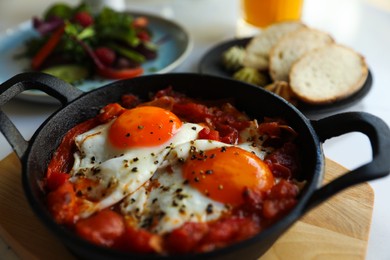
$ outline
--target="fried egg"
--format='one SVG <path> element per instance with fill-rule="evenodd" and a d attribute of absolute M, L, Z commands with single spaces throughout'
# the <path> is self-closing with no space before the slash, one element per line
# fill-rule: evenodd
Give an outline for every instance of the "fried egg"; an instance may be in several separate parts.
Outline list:
<path fill-rule="evenodd" d="M 176 145 L 196 139 L 202 127 L 196 124 L 184 123 L 172 113 L 161 108 L 144 106 L 128 110 L 110 122 L 96 127 L 76 137 L 75 142 L 78 149 L 74 156 L 75 160 L 72 168 L 70 181 L 75 184 L 76 192 L 81 194 L 86 198 L 84 207 L 81 217 L 86 217 L 97 211 L 113 205 L 137 190 L 148 181 L 163 162 L 165 157 Z"/>
<path fill-rule="evenodd" d="M 258 147 L 246 142 L 240 145 L 229 145 L 217 141 L 205 140 L 195 140 L 178 145 L 172 149 L 149 182 L 132 194 L 126 197 L 120 205 L 122 213 L 130 217 L 136 226 L 147 229 L 158 234 L 163 234 L 171 231 L 187 222 L 205 222 L 215 220 L 230 212 L 232 208 L 239 206 L 245 201 L 243 195 L 245 188 L 261 192 L 269 190 L 274 183 L 273 175 L 266 164 L 254 152 L 261 153 Z"/>

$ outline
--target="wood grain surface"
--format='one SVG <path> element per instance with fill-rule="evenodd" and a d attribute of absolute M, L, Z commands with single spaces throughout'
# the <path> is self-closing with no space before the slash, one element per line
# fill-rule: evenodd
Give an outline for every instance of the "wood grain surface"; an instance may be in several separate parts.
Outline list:
<path fill-rule="evenodd" d="M 325 259 L 361 259 L 365 258 L 373 207 L 374 193 L 369 184 L 365 183 L 349 189 L 340 193 L 307 214 L 297 222 L 282 236 L 277 241 L 267 253 L 261 257 L 261 260 L 304 259 L 314 259 L 318 260 Z M 75 259 L 64 247 L 43 225 L 35 216 L 26 201 L 21 182 L 21 165 L 15 154 L 11 154 L 0 162 L 0 236 L 15 252 L 22 259 Z M 326 159 L 325 182 L 347 171 L 347 170 L 335 162 Z"/>

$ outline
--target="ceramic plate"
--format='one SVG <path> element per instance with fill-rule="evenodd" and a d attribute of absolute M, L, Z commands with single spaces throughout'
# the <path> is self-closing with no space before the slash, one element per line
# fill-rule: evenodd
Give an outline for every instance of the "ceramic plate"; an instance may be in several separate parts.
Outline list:
<path fill-rule="evenodd" d="M 153 41 L 159 46 L 158 57 L 154 60 L 149 61 L 143 64 L 144 71 L 144 75 L 159 73 L 165 73 L 171 71 L 181 64 L 189 54 L 192 48 L 192 42 L 188 33 L 179 25 L 169 20 L 157 16 L 144 13 L 132 12 L 128 12 L 135 17 L 140 16 L 146 16 L 149 20 L 149 27 L 153 34 Z M 15 56 L 23 52 L 25 42 L 29 39 L 35 37 L 39 37 L 38 33 L 32 28 L 31 21 L 27 21 L 16 28 L 7 30 L 4 34 L 0 35 L 0 84 L 15 75 L 29 69 L 29 59 L 15 59 Z M 57 102 L 55 99 L 40 91 L 31 90 L 21 93 L 19 97 L 26 100 L 49 103 Z M 89 91 L 112 82 L 112 80 L 88 80 L 76 86 L 84 91 Z"/>
<path fill-rule="evenodd" d="M 208 74 L 218 76 L 232 78 L 232 73 L 228 71 L 223 67 L 221 59 L 223 53 L 231 47 L 236 46 L 246 46 L 251 38 L 243 38 L 241 39 L 235 39 L 227 41 L 217 45 L 209 50 L 203 57 L 200 62 L 199 67 L 199 72 L 203 74 Z M 342 110 L 355 104 L 368 94 L 371 88 L 373 80 L 370 70 L 368 76 L 363 86 L 359 91 L 352 95 L 344 99 L 334 102 L 330 104 L 320 105 L 312 105 L 303 103 L 299 103 L 297 106 L 299 110 L 306 114 L 317 114 L 334 112 L 338 110 Z"/>

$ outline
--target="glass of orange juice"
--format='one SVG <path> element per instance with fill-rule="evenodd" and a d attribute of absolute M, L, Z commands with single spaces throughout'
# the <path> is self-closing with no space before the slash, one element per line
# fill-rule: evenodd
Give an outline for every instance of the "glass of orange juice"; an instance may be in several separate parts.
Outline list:
<path fill-rule="evenodd" d="M 275 22 L 290 20 L 300 20 L 302 10 L 303 0 L 240 0 L 242 17 L 245 22 L 250 25 L 259 28 L 265 27 Z"/>

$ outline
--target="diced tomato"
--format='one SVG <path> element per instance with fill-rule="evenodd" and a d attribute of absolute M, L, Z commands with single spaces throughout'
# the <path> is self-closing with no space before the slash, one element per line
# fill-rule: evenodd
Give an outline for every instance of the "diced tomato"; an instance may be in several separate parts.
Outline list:
<path fill-rule="evenodd" d="M 51 191 L 55 190 L 65 183 L 69 178 L 70 175 L 66 173 L 57 172 L 53 172 L 46 180 L 47 187 L 49 191 Z"/>
<path fill-rule="evenodd" d="M 146 42 L 150 41 L 151 38 L 149 33 L 145 31 L 139 31 L 141 32 L 137 32 L 137 37 L 142 41 Z"/>
<path fill-rule="evenodd" d="M 99 47 L 94 50 L 95 55 L 96 55 L 101 62 L 106 66 L 107 66 L 111 67 L 113 64 L 116 58 L 116 54 L 112 49 L 105 47 Z"/>
<path fill-rule="evenodd" d="M 105 107 L 101 109 L 101 113 L 98 116 L 98 118 L 99 122 L 104 123 L 105 123 L 111 120 L 116 117 L 117 117 L 125 111 L 125 107 L 124 109 L 120 104 L 116 103 L 112 103 L 105 106 Z"/>
<path fill-rule="evenodd" d="M 221 141 L 228 144 L 237 144 L 239 135 L 237 129 L 228 125 L 217 124 L 217 129 L 219 132 L 221 137 L 220 138 Z"/>
<path fill-rule="evenodd" d="M 70 168 L 73 163 L 73 152 L 75 146 L 74 141 L 76 136 L 89 130 L 98 124 L 100 122 L 95 118 L 93 118 L 77 125 L 67 132 L 62 141 L 51 160 L 49 164 L 47 169 L 46 178 L 50 178 L 52 174 L 64 172 L 69 172 Z"/>
<path fill-rule="evenodd" d="M 280 133 L 280 128 L 278 123 L 276 122 L 266 122 L 259 124 L 259 126 L 258 131 L 262 134 L 267 134 L 267 135 L 272 137 L 276 136 L 279 137 Z"/>
<path fill-rule="evenodd" d="M 198 223 L 188 222 L 179 228 L 175 229 L 166 237 L 165 241 L 165 245 L 170 252 L 177 253 L 185 253 L 194 251 L 198 244 L 207 233 L 209 230 L 208 224 L 204 223 Z"/>
<path fill-rule="evenodd" d="M 95 244 L 103 246 L 112 246 L 121 236 L 125 232 L 125 227 L 123 217 L 119 214 L 111 210 L 106 209 L 99 212 L 95 214 L 88 218 L 80 220 L 76 223 L 75 228 L 76 233 L 81 237 Z"/>
<path fill-rule="evenodd" d="M 131 226 L 127 226 L 125 231 L 123 235 L 115 247 L 119 249 L 124 251 L 128 251 L 138 253 L 154 253 L 162 251 L 162 241 L 160 236 L 151 233 L 143 229 L 137 229 Z"/>
<path fill-rule="evenodd" d="M 74 20 L 79 24 L 84 27 L 87 27 L 93 24 L 94 22 L 94 20 L 90 13 L 83 11 L 79 11 L 81 12 L 77 12 L 74 16 Z"/>
<path fill-rule="evenodd" d="M 180 117 L 184 117 L 185 118 L 189 121 L 197 123 L 199 122 L 203 122 L 208 118 L 212 118 L 212 114 L 209 110 L 207 106 L 201 104 L 191 103 L 188 103 L 184 104 L 174 104 L 173 111 L 173 112 Z"/>
<path fill-rule="evenodd" d="M 65 183 L 53 191 L 50 192 L 47 196 L 47 200 L 48 208 L 53 217 L 57 223 L 62 224 L 73 224 L 76 219 L 77 210 L 76 208 L 77 202 L 77 198 L 73 189 L 73 185 L 67 181 Z"/>
<path fill-rule="evenodd" d="M 282 179 L 272 188 L 268 197 L 263 204 L 263 216 L 269 219 L 278 217 L 284 213 L 290 210 L 297 202 L 296 197 L 299 192 L 299 188 L 294 184 L 286 180 Z"/>
<path fill-rule="evenodd" d="M 143 16 L 139 16 L 141 17 L 138 17 L 134 19 L 132 24 L 134 28 L 146 28 L 149 22 L 147 18 Z"/>
<path fill-rule="evenodd" d="M 232 217 L 222 220 L 218 221 L 210 225 L 210 229 L 206 236 L 202 240 L 202 244 L 198 250 L 202 252 L 209 251 L 219 248 L 240 240 L 248 238 L 254 235 L 260 231 L 260 227 L 256 222 L 249 218 L 242 218 Z"/>
<path fill-rule="evenodd" d="M 285 143 L 283 146 L 272 153 L 270 155 L 266 156 L 265 161 L 269 166 L 275 177 L 282 177 L 288 179 L 292 177 L 300 168 L 299 164 L 298 151 L 296 145 L 292 143 Z"/>
<path fill-rule="evenodd" d="M 121 104 L 122 102 L 123 107 L 128 108 L 132 108 L 139 104 L 140 102 L 139 98 L 136 96 L 132 94 L 124 94 L 126 95 L 122 95 L 121 100 Z"/>
<path fill-rule="evenodd" d="M 199 132 L 198 137 L 199 139 L 203 139 L 212 140 L 220 141 L 219 131 L 211 130 L 211 129 L 207 127 L 205 127 Z"/>

